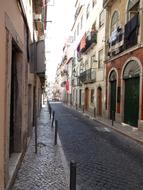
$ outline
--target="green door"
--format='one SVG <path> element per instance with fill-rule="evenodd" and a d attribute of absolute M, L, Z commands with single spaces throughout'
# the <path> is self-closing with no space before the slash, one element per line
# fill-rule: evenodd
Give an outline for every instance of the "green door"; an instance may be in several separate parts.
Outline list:
<path fill-rule="evenodd" d="M 110 100 L 110 119 L 112 119 L 112 114 L 114 113 L 113 117 L 114 117 L 115 120 L 116 105 L 116 80 L 110 82 L 111 88 L 111 90 L 110 95 L 111 93 Z"/>
<path fill-rule="evenodd" d="M 137 127 L 138 125 L 139 109 L 139 77 L 135 78 L 133 78 L 127 79 L 125 81 L 125 92 L 124 109 L 124 122 L 133 126 Z"/>

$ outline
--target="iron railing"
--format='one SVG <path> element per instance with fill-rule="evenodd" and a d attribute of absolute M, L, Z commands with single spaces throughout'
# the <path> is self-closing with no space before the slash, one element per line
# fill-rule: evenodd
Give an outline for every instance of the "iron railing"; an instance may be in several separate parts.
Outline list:
<path fill-rule="evenodd" d="M 81 73 L 80 72 L 80 77 L 79 78 L 81 82 L 86 83 L 91 83 L 96 81 L 96 70 L 92 68 L 91 68 L 87 70 Z"/>

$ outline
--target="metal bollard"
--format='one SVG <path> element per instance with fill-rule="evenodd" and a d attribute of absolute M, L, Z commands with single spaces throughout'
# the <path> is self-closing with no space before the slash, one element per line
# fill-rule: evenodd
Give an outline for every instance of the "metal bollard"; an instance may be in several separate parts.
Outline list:
<path fill-rule="evenodd" d="M 94 117 L 96 117 L 96 108 L 94 106 Z"/>
<path fill-rule="evenodd" d="M 114 125 L 115 117 L 114 119 L 115 115 L 115 111 L 112 111 L 112 126 Z"/>
<path fill-rule="evenodd" d="M 54 145 L 57 145 L 57 139 L 58 127 L 58 122 L 59 121 L 55 120 L 55 134 Z"/>
<path fill-rule="evenodd" d="M 55 117 L 55 111 L 53 111 L 52 121 L 51 126 L 52 128 L 53 126 L 53 125 Z"/>
<path fill-rule="evenodd" d="M 38 145 L 37 138 L 37 118 L 36 116 L 35 125 L 35 152 L 37 155 L 37 149 Z"/>
<path fill-rule="evenodd" d="M 70 190 L 76 190 L 76 163 L 73 161 L 71 161 L 70 164 Z"/>
<path fill-rule="evenodd" d="M 52 109 L 50 105 L 50 121 L 51 119 L 52 113 Z"/>

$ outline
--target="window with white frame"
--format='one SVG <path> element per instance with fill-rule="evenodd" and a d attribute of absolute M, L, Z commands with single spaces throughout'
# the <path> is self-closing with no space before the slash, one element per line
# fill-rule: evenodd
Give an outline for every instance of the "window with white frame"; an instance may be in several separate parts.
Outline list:
<path fill-rule="evenodd" d="M 103 49 L 99 51 L 98 54 L 98 68 L 103 68 Z"/>
<path fill-rule="evenodd" d="M 139 2 L 141 1 L 137 0 L 130 0 L 128 1 L 127 14 L 127 19 L 128 21 L 137 14 L 138 14 L 139 10 Z"/>
<path fill-rule="evenodd" d="M 116 10 L 113 14 L 111 21 L 111 34 L 119 25 L 119 12 L 117 11 Z"/>

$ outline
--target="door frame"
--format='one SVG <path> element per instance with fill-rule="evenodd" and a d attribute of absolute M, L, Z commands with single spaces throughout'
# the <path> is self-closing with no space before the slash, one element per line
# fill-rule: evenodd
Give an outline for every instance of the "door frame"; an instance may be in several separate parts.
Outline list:
<path fill-rule="evenodd" d="M 108 79 L 106 80 L 108 80 L 107 95 L 107 106 L 108 114 L 107 112 L 108 116 L 107 114 L 108 118 L 110 118 L 110 107 L 111 101 L 110 103 L 111 99 L 110 100 L 111 93 L 110 78 L 111 73 L 114 71 L 115 71 L 116 75 L 116 101 L 117 103 L 117 94 L 118 80 L 119 76 L 118 78 L 118 72 L 116 68 L 114 67 L 109 71 L 108 75 Z M 116 103 L 115 117 L 116 117 L 117 104 Z"/>
<path fill-rule="evenodd" d="M 143 80 L 142 78 L 143 74 L 143 70 L 142 66 L 143 67 L 141 62 L 137 57 L 131 56 L 133 57 L 128 58 L 124 64 L 122 68 L 121 75 L 121 104 L 120 106 L 121 110 L 120 108 L 121 112 L 121 121 L 124 122 L 124 105 L 125 99 L 124 101 L 125 93 L 125 81 L 123 76 L 125 68 L 128 63 L 133 60 L 137 62 L 139 64 L 140 68 L 140 72 L 139 79 L 140 77 L 139 81 L 140 79 L 139 89 L 140 93 L 139 91 L 139 119 L 137 120 L 143 120 L 143 118 L 141 118 L 142 112 L 142 100 L 143 102 L 142 95 L 142 90 Z M 139 123 L 138 121 L 138 125 L 139 127 Z"/>
<path fill-rule="evenodd" d="M 102 108 L 103 110 L 102 105 L 102 97 L 103 91 L 101 86 L 100 85 L 97 89 L 97 115 L 102 116 Z M 99 97 L 99 92 L 100 94 L 100 100 Z M 100 108 L 99 106 L 100 104 Z"/>
<path fill-rule="evenodd" d="M 131 77 L 131 78 L 124 79 L 124 83 L 126 88 L 126 83 L 128 80 L 131 80 L 131 79 L 134 80 L 136 78 L 138 80 L 138 90 L 139 90 L 139 93 L 138 94 L 140 93 L 139 83 L 140 84 L 140 77 L 138 76 L 138 77 Z M 125 89 L 125 93 L 124 93 L 124 120 L 123 121 L 126 123 L 125 121 L 125 103 L 127 103 L 125 102 L 125 96 L 126 96 L 126 89 Z M 134 126 L 134 127 L 138 127 L 138 120 L 139 120 L 139 102 L 138 102 L 138 120 L 137 120 L 137 125 L 135 126 L 130 124 L 129 125 Z M 131 121 L 131 116 L 130 119 L 128 120 L 128 122 Z M 140 98 L 138 97 L 138 99 Z M 129 85 L 129 84 L 128 84 Z M 138 101 L 139 101 L 139 100 Z M 128 104 L 129 105 L 129 104 Z M 128 123 L 127 123 L 128 124 Z"/>
<path fill-rule="evenodd" d="M 84 104 L 85 110 L 88 111 L 89 107 L 89 88 L 87 86 L 85 89 L 85 93 Z"/>

